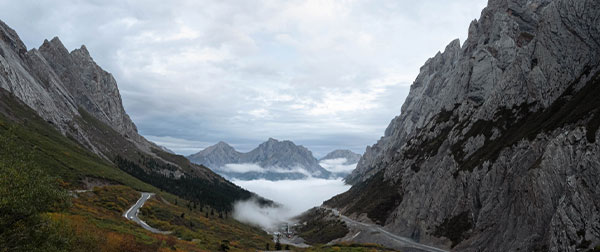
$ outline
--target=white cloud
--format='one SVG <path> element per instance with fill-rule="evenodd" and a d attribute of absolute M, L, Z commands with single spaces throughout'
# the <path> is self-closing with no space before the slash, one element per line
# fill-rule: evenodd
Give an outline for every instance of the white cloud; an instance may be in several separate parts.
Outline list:
<path fill-rule="evenodd" d="M 259 207 L 253 201 L 241 202 L 235 205 L 234 211 L 234 215 L 238 220 L 257 225 L 268 229 L 278 222 L 282 221 L 286 221 L 313 207 L 321 205 L 323 201 L 330 199 L 332 197 L 347 190 L 351 187 L 345 184 L 341 179 L 332 180 L 311 178 L 304 180 L 283 180 L 279 181 L 257 180 L 246 181 L 240 180 L 233 180 L 232 182 L 263 197 L 270 199 L 278 203 L 282 204 L 283 208 L 263 208 Z"/>
<path fill-rule="evenodd" d="M 284 174 L 297 173 L 305 175 L 307 177 L 311 177 L 320 175 L 320 171 L 313 174 L 308 171 L 303 167 L 299 166 L 285 168 L 273 166 L 266 167 L 262 167 L 258 164 L 250 163 L 235 164 L 231 164 L 227 164 L 217 169 L 217 171 L 221 172 L 232 173 L 246 173 L 250 172 L 267 173 L 279 173 Z"/>
<path fill-rule="evenodd" d="M 256 199 L 252 198 L 251 199 L 234 203 L 233 217 L 238 221 L 260 227 L 271 232 L 276 231 L 279 223 L 285 222 L 289 222 L 290 219 L 294 217 L 291 210 L 287 207 L 283 206 L 277 207 L 265 206 L 261 206 Z"/>
<path fill-rule="evenodd" d="M 265 169 L 256 164 L 227 164 L 219 168 L 219 170 L 225 172 L 240 173 L 255 172 L 264 173 Z"/>
<path fill-rule="evenodd" d="M 330 159 L 322 160 L 319 164 L 325 169 L 333 173 L 349 173 L 356 168 L 357 164 L 358 163 L 350 164 L 346 165 L 347 159 L 345 158 L 338 158 L 334 159 Z"/>

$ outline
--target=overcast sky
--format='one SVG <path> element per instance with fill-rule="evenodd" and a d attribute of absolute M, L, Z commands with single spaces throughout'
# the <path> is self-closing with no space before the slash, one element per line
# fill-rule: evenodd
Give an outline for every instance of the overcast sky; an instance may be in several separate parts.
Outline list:
<path fill-rule="evenodd" d="M 270 137 L 289 140 L 308 147 L 318 157 L 334 149 L 345 148 L 362 154 L 365 147 L 377 141 L 392 118 L 397 116 L 421 65 L 455 38 L 465 39 L 470 21 L 477 18 L 486 4 L 486 0 L 435 0 L 413 1 L 405 0 L 351 1 L 253 1 L 249 0 L 179 1 L 92 0 L 86 1 L 0 0 L 0 19 L 16 30 L 28 48 L 37 47 L 45 40 L 58 35 L 69 51 L 85 44 L 98 64 L 113 74 L 119 85 L 125 108 L 144 136 L 181 154 L 189 154 L 222 140 L 243 151 L 249 150 Z"/>

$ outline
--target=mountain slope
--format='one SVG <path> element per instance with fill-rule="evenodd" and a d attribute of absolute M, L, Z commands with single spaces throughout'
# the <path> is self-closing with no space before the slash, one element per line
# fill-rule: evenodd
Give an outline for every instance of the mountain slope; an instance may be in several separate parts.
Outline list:
<path fill-rule="evenodd" d="M 242 250 L 262 248 L 270 239 L 267 234 L 256 228 L 249 227 L 230 218 L 219 218 L 218 215 L 228 212 L 211 206 L 216 204 L 211 202 L 204 204 L 200 201 L 187 201 L 164 191 L 121 170 L 84 148 L 75 141 L 64 136 L 30 108 L 4 89 L 0 89 L 0 158 L 15 151 L 12 146 L 19 146 L 32 153 L 18 153 L 30 156 L 29 163 L 58 179 L 67 190 L 88 189 L 81 192 L 70 191 L 75 196 L 70 207 L 62 211 L 53 210 L 52 217 L 59 225 L 60 239 L 72 247 L 62 247 L 68 251 L 112 251 L 118 248 L 130 251 L 154 251 L 161 247 L 175 247 L 188 251 L 218 250 L 222 239 L 226 239 L 237 243 L 238 251 Z M 153 235 L 132 222 L 127 222 L 122 216 L 125 210 L 138 200 L 140 193 L 136 191 L 153 192 L 162 200 L 154 206 L 163 208 L 158 216 L 143 216 L 144 221 L 161 223 L 176 231 L 173 237 Z M 202 244 L 192 243 L 192 239 L 204 239 Z M 202 220 L 201 225 L 189 226 L 189 222 L 198 224 L 198 219 Z M 5 248 L 11 244 L 0 244 L 0 250 Z M 4 139 L 13 139 L 8 146 Z M 214 216 L 206 216 L 213 211 L 217 214 Z M 219 185 L 215 183 L 214 188 L 219 189 Z M 201 208 L 191 208 L 192 204 Z M 181 217 L 181 213 L 185 213 L 185 218 Z M 10 220 L 16 217 L 8 215 Z M 23 174 L 30 171 L 23 169 Z M 26 165 L 27 170 L 33 168 Z M 164 244 L 165 239 L 170 242 Z"/>
<path fill-rule="evenodd" d="M 239 179 L 255 179 L 262 178 L 271 180 L 290 179 L 301 179 L 309 176 L 320 177 L 327 177 L 331 174 L 319 165 L 317 160 L 307 148 L 296 145 L 290 141 L 279 141 L 270 137 L 266 142 L 262 143 L 256 148 L 246 153 L 239 152 L 224 142 L 220 142 L 188 157 L 193 163 L 205 165 L 226 176 Z"/>
<path fill-rule="evenodd" d="M 194 251 L 213 251 L 221 248 L 224 239 L 228 240 L 233 251 L 255 250 L 271 240 L 266 233 L 227 217 L 231 211 L 233 202 L 257 196 L 224 179 L 205 167 L 192 164 L 184 157 L 168 153 L 139 135 L 123 108 L 116 84 L 113 78 L 94 63 L 84 47 L 68 53 L 57 38 L 46 42 L 38 49 L 27 50 L 14 31 L 0 21 L 0 141 L 0 159 L 11 155 L 17 145 L 19 154 L 31 158 L 19 166 L 23 174 L 38 169 L 52 176 L 64 190 L 70 190 L 72 204 L 66 209 L 53 209 L 51 213 L 43 213 L 43 217 L 57 227 L 58 238 L 63 244 L 55 250 L 82 251 L 155 251 L 159 249 Z M 145 217 L 145 221 L 154 221 L 172 228 L 174 236 L 154 235 L 122 217 L 124 211 L 138 199 L 139 195 L 137 191 L 154 192 L 157 196 L 156 207 L 163 207 L 158 215 Z M 19 201 L 27 195 L 36 197 L 37 193 L 28 188 L 4 187 L 3 193 L 14 189 L 16 196 L 10 201 Z M 21 219 L 4 210 L 3 219 Z M 29 232 L 39 228 L 20 225 L 20 231 Z M 0 250 L 16 250 L 9 244 L 0 244 Z M 3 231 L 9 231 L 14 227 L 3 225 Z M 35 204 L 26 207 L 36 209 Z M 263 204 L 271 203 L 262 199 Z"/>
<path fill-rule="evenodd" d="M 479 21 L 473 21 L 469 29 L 469 36 L 462 47 L 457 40 L 449 44 L 443 52 L 428 60 L 415 81 L 398 117 L 393 119 L 381 140 L 367 150 L 355 170 L 345 181 L 355 184 L 350 190 L 329 200 L 326 205 L 340 208 L 345 214 L 374 220 L 395 233 L 426 243 L 464 251 L 571 251 L 592 248 L 600 243 L 600 202 L 598 185 L 600 181 L 600 149 L 597 129 L 600 123 L 600 104 L 597 98 L 600 93 L 599 65 L 600 61 L 600 5 L 597 1 L 541 0 L 490 0 Z"/>
<path fill-rule="evenodd" d="M 39 128 L 48 127 L 56 128 L 61 134 L 74 140 L 85 149 L 94 153 L 100 157 L 105 165 L 116 167 L 145 182 L 187 199 L 204 203 L 223 210 L 231 210 L 234 201 L 251 197 L 251 193 L 236 186 L 205 167 L 192 164 L 184 157 L 168 153 L 139 135 L 135 126 L 123 108 L 117 84 L 111 74 L 101 69 L 93 60 L 85 47 L 68 52 L 57 37 L 45 42 L 37 49 L 28 50 L 15 32 L 0 20 L 0 89 L 11 94 L 2 94 L 6 97 L 3 109 L 8 117 L 18 124 L 28 128 L 27 122 L 20 118 L 25 115 L 14 111 L 19 111 L 28 114 L 20 102 L 33 109 L 34 113 L 42 118 L 46 125 L 37 124 Z"/>

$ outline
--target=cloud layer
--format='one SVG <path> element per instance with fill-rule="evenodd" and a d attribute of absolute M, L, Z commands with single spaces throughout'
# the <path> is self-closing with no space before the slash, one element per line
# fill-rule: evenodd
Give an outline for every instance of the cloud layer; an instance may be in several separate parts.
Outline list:
<path fill-rule="evenodd" d="M 110 0 L 100 1 L 0 0 L 0 17 L 19 33 L 28 47 L 38 47 L 44 39 L 59 36 L 70 50 L 86 44 L 96 62 L 115 75 L 120 87 L 126 109 L 138 126 L 141 133 L 179 153 L 190 154 L 222 139 L 244 151 L 270 137 L 290 139 L 311 149 L 318 157 L 338 147 L 362 153 L 365 147 L 378 139 L 391 119 L 400 113 L 400 108 L 421 65 L 454 38 L 465 39 L 469 22 L 478 17 L 486 0 L 428 1 L 390 0 L 364 1 L 343 0 L 337 1 L 302 0 L 282 1 L 260 0 L 250 1 L 188 0 L 172 1 Z"/>
<path fill-rule="evenodd" d="M 250 172 L 263 173 L 277 173 L 284 174 L 295 173 L 302 174 L 307 177 L 317 176 L 320 175 L 320 170 L 318 173 L 312 174 L 303 167 L 299 166 L 288 168 L 277 167 L 273 166 L 267 167 L 261 167 L 260 165 L 252 163 L 244 163 L 240 164 L 227 164 L 215 170 L 215 171 L 219 172 L 232 173 L 246 173 Z"/>
<path fill-rule="evenodd" d="M 240 180 L 233 180 L 232 182 L 263 197 L 270 199 L 282 204 L 290 209 L 290 216 L 296 215 L 313 207 L 321 205 L 323 201 L 327 200 L 333 196 L 348 190 L 350 186 L 345 184 L 341 179 L 330 180 L 326 179 L 309 178 L 304 180 L 282 180 L 278 181 L 258 180 L 252 180 L 248 181 Z"/>
<path fill-rule="evenodd" d="M 319 163 L 322 167 L 330 172 L 335 173 L 350 173 L 356 168 L 357 164 L 358 163 L 350 164 L 344 164 L 348 161 L 347 160 L 346 158 L 338 158 L 334 159 L 329 159 L 323 160 Z"/>

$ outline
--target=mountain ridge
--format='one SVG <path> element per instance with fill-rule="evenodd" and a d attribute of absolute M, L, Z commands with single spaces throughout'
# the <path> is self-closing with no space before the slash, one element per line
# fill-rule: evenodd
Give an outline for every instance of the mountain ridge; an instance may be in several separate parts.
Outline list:
<path fill-rule="evenodd" d="M 198 164 L 202 164 L 229 177 L 241 179 L 253 179 L 264 178 L 272 180 L 291 179 L 299 179 L 309 177 L 320 177 L 324 178 L 329 177 L 330 173 L 319 165 L 318 161 L 306 147 L 294 144 L 292 141 L 286 140 L 280 141 L 270 137 L 268 140 L 260 144 L 255 148 L 248 152 L 243 153 L 237 151 L 227 143 L 221 141 L 214 145 L 210 146 L 199 152 L 187 157 L 191 161 Z M 226 166 L 231 164 L 240 165 L 256 165 L 247 169 L 237 169 Z"/>
<path fill-rule="evenodd" d="M 147 140 L 137 132 L 137 128 L 124 109 L 116 80 L 111 75 L 96 64 L 84 45 L 70 52 L 64 46 L 58 37 L 44 41 L 40 47 L 28 50 L 15 31 L 0 20 L 0 88 L 8 92 L 11 99 L 17 99 L 31 109 L 46 122 L 47 127 L 55 128 L 65 137 L 71 139 L 112 166 L 135 176 L 136 178 L 184 198 L 206 204 L 213 204 L 216 209 L 231 210 L 233 202 L 242 199 L 247 199 L 255 195 L 226 180 L 208 168 L 190 163 L 185 157 L 169 153 L 159 146 Z M 27 128 L 27 121 L 20 120 L 18 111 L 25 111 L 18 102 L 3 103 L 0 112 L 23 127 Z M 87 178 L 80 177 L 78 181 L 69 181 L 76 184 Z M 44 150 L 50 152 L 54 150 Z"/>

